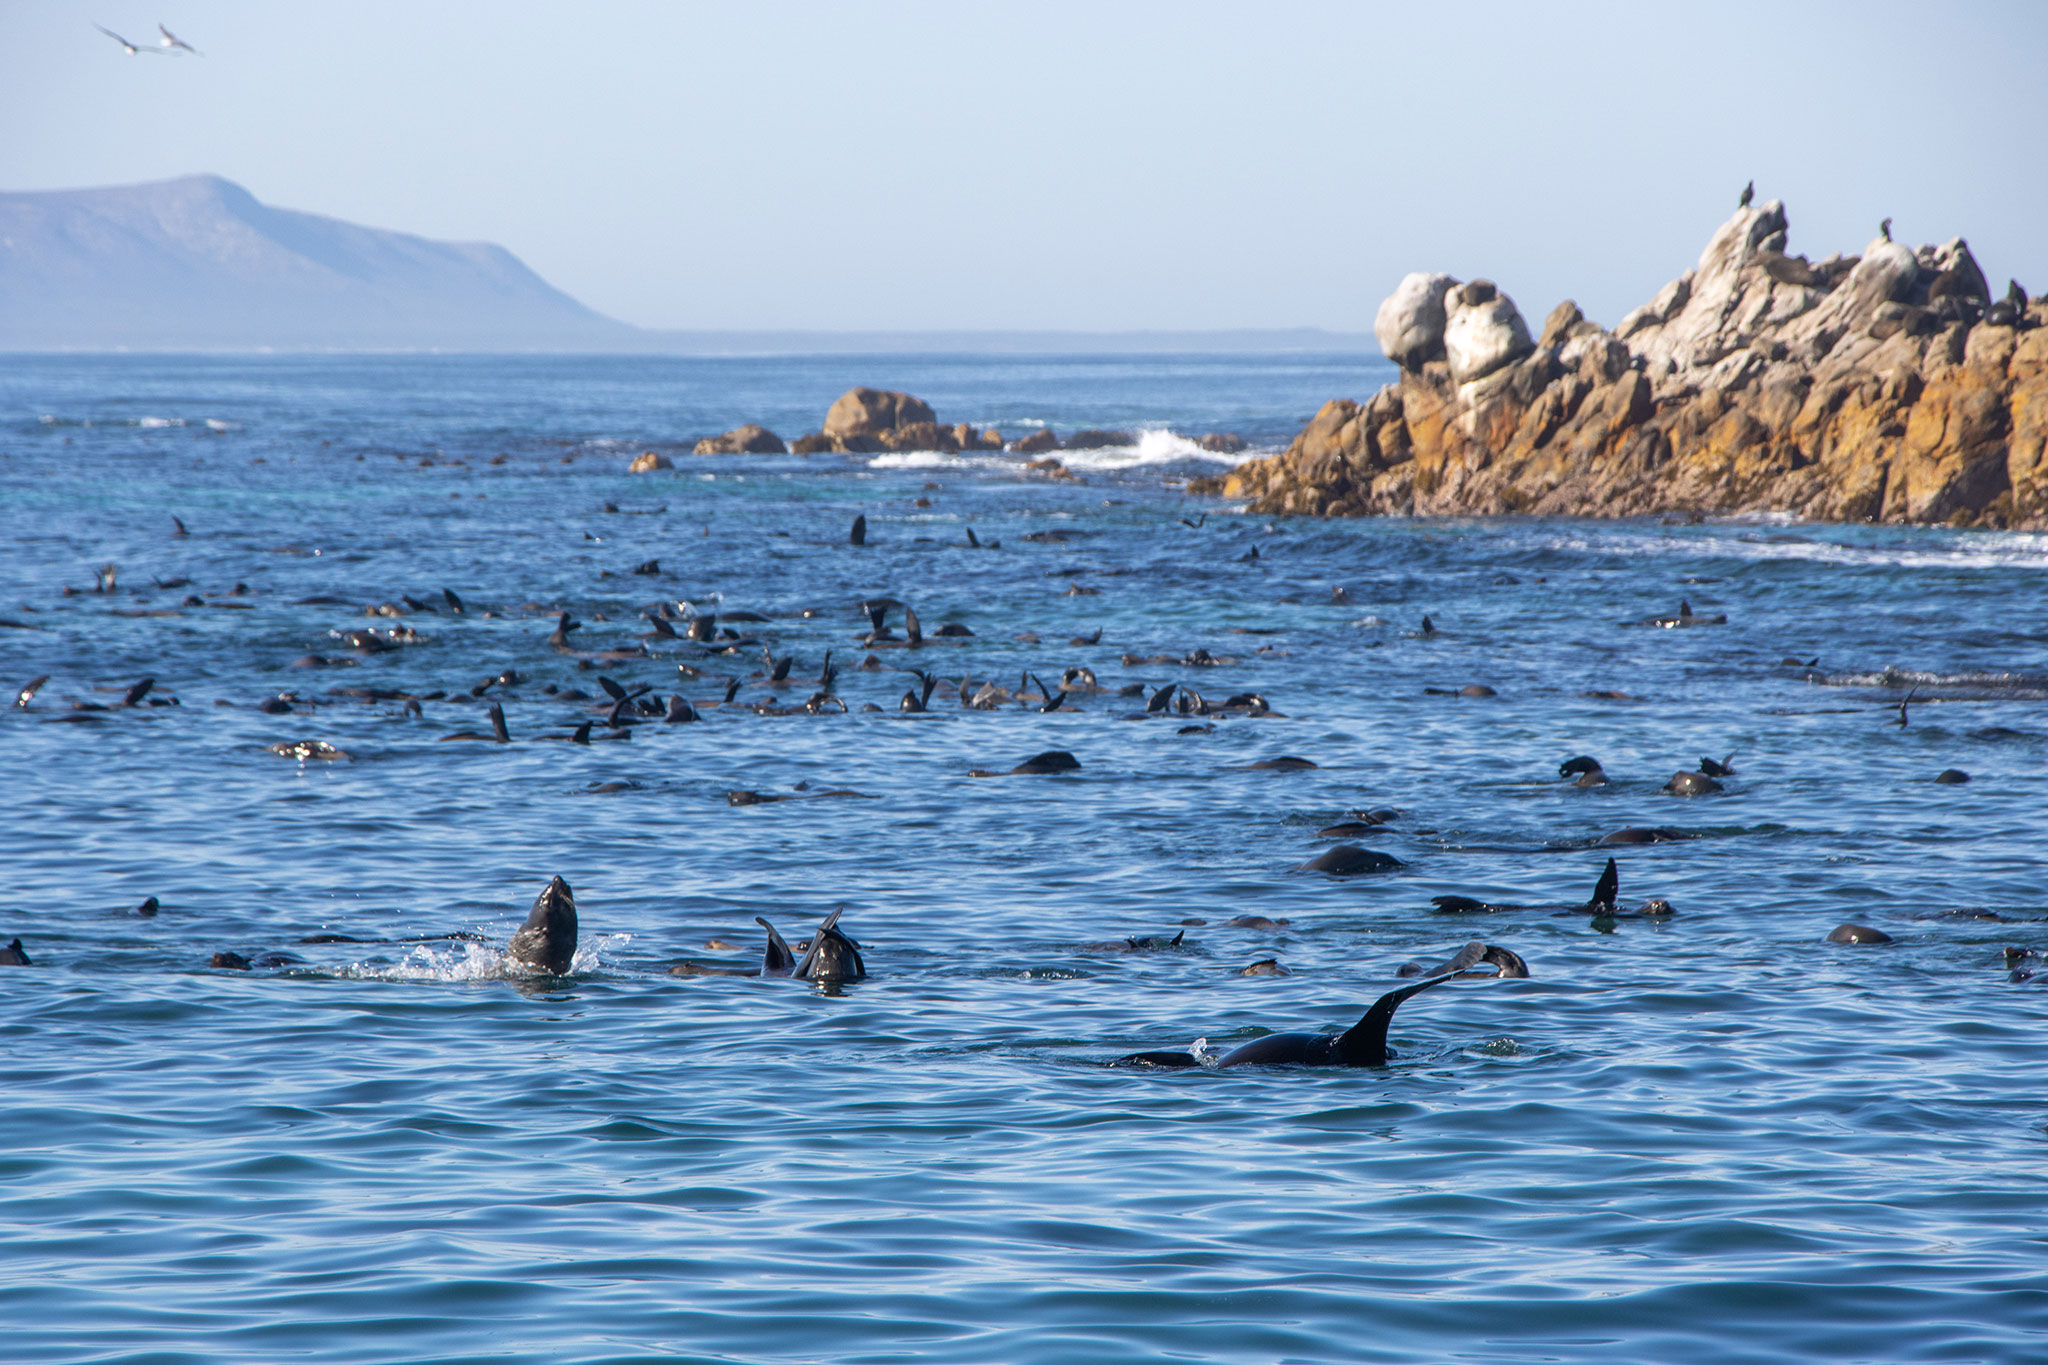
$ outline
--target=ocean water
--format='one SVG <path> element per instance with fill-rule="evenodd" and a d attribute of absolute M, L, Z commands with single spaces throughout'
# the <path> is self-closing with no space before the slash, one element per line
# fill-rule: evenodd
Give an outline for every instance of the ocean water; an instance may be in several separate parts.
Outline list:
<path fill-rule="evenodd" d="M 0 710 L 6 885 L 0 927 L 33 961 L 0 971 L 9 1080 L 0 1103 L 0 1300 L 10 1361 L 2026 1361 L 2048 1356 L 2042 1201 L 2048 985 L 2011 980 L 2004 948 L 2048 950 L 2042 821 L 2048 706 L 2048 539 L 2032 535 L 1748 522 L 1266 521 L 1182 492 L 1181 480 L 1221 466 L 1184 438 L 1223 429 L 1276 448 L 1329 396 L 1366 397 L 1387 375 L 1350 357 L 632 359 L 7 357 L 0 365 L 0 696 L 47 673 L 30 705 Z M 688 440 L 752 419 L 794 436 L 853 382 L 908 388 L 953 422 L 1127 428 L 1137 447 L 1070 457 L 1081 479 L 1052 481 L 1009 456 L 688 457 Z M 1521 953 L 1530 978 L 1452 980 L 1401 1007 L 1386 1068 L 1150 1071 L 1108 1065 L 1125 1052 L 1348 1027 L 1409 960 L 1439 961 L 1475 937 Z M 669 973 L 680 962 L 758 963 L 763 915 L 794 941 L 839 906 L 871 975 L 848 985 Z M 571 976 L 532 977 L 503 952 L 533 896 L 557 873 L 574 886 L 583 935 Z M 703 718 L 606 740 L 600 677 L 700 704 Z M 958 692 L 1076 668 L 1101 685 L 1059 709 L 962 707 Z M 1402 865 L 1343 880 L 1299 870 L 1358 809 L 1397 812 L 1359 840 Z M 646 636 L 662 612 L 757 612 L 737 653 Z M 1167 682 L 1214 702 L 1256 692 L 1272 714 L 1144 715 Z M 1582 907 L 1611 854 L 1626 906 L 1668 898 L 1670 917 L 1594 919 Z M 862 644 L 873 597 L 914 607 L 926 645 Z M 1672 773 L 1734 754 L 1721 794 L 1666 795 Z M 1058 748 L 1082 765 L 1064 776 L 969 777 Z M 500 699 L 513 743 L 452 743 Z M 830 651 L 845 708 L 804 713 Z M 898 710 L 917 668 L 940 682 L 928 715 Z M 1585 752 L 1613 781 L 1582 790 L 1556 773 Z M 218 952 L 291 954 L 280 968 L 213 969 Z M 580 652 L 646 650 L 598 662 L 549 647 L 559 610 Z M 1826 943 L 1845 920 L 1883 928 L 1886 945 Z M 324 740 L 349 758 L 299 762 L 269 747 Z M 1669 829 L 1671 842 L 1597 846 L 1624 826 Z M 417 637 L 371 653 L 343 636 L 369 627 Z M 1443 915 L 1446 892 L 1527 908 Z M 640 449 L 670 452 L 673 472 L 625 474 Z M 1186 932 L 1161 952 L 1102 946 Z M 591 720 L 598 743 L 543 742 Z"/>

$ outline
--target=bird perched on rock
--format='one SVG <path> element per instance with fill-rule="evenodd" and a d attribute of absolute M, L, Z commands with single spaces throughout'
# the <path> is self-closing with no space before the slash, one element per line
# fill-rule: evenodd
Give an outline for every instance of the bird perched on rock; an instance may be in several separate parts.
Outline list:
<path fill-rule="evenodd" d="M 1880 232 L 1883 240 L 1887 242 L 1892 241 L 1891 230 L 1892 219 L 1889 217 L 1883 219 L 1880 225 Z"/>
<path fill-rule="evenodd" d="M 1752 204 L 1754 193 L 1754 185 L 1753 180 L 1746 185 L 1739 198 L 1739 207 L 1746 209 Z"/>

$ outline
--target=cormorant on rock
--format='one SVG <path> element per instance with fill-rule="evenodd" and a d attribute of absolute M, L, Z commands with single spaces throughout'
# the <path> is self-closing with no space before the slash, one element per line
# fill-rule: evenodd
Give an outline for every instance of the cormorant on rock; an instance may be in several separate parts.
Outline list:
<path fill-rule="evenodd" d="M 2010 279 L 2004 300 L 2023 312 L 2027 304 L 2027 295 L 2016 279 Z"/>
<path fill-rule="evenodd" d="M 1739 207 L 1746 209 L 1751 205 L 1754 193 L 1754 183 L 1752 179 L 1742 192 L 1739 199 Z"/>
<path fill-rule="evenodd" d="M 1891 230 L 1892 219 L 1888 217 L 1883 219 L 1880 225 L 1880 229 L 1881 235 L 1884 241 L 1888 242 L 1892 241 Z"/>

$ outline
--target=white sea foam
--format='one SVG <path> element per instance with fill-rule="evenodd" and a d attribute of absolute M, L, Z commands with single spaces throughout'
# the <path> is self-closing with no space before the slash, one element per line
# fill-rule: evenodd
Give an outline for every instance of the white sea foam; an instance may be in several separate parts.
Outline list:
<path fill-rule="evenodd" d="M 148 429 L 179 427 L 187 426 L 186 419 L 173 417 L 145 416 L 136 421 L 135 425 L 141 428 Z"/>
<path fill-rule="evenodd" d="M 224 432 L 239 429 L 241 424 L 226 421 L 221 419 L 207 418 L 204 425 L 213 432 Z"/>
<path fill-rule="evenodd" d="M 1204 450 L 1196 441 L 1161 427 L 1140 430 L 1131 445 L 1046 452 L 1069 469 L 1084 472 L 1112 472 L 1136 467 L 1194 461 L 1231 467 L 1258 453 L 1249 450 L 1231 455 Z M 954 454 L 934 451 L 906 451 L 878 454 L 867 463 L 871 469 L 953 468 L 1019 466 L 1040 456 L 999 455 L 995 452 Z"/>
<path fill-rule="evenodd" d="M 1067 467 L 1083 471 L 1108 471 L 1191 460 L 1228 466 L 1235 465 L 1243 457 L 1236 455 L 1224 455 L 1204 450 L 1195 441 L 1166 429 L 1141 429 L 1134 445 L 1059 452 L 1058 456 Z"/>
<path fill-rule="evenodd" d="M 1649 538 L 1590 530 L 1550 538 L 1550 548 L 1639 558 L 1672 555 L 1719 554 L 1750 561 L 1806 561 L 1857 567 L 1962 568 L 2048 567 L 2048 534 L 2012 532 L 1970 532 L 1946 541 L 1872 544 L 1845 543 L 1825 538 L 1817 526 L 1812 534 L 1776 530 L 1708 539 L 1693 535 Z"/>
<path fill-rule="evenodd" d="M 343 968 L 337 975 L 351 979 L 443 983 L 530 979 L 544 974 L 511 959 L 505 947 L 495 944 L 462 942 L 414 946 L 399 962 L 390 964 L 356 963 Z M 614 933 L 590 936 L 581 940 L 571 963 L 571 975 L 597 971 L 604 950 L 631 941 L 631 934 Z"/>
<path fill-rule="evenodd" d="M 969 457 L 937 451 L 904 451 L 879 454 L 868 462 L 868 467 L 878 469 L 946 468 L 961 468 L 988 461 L 977 461 Z"/>

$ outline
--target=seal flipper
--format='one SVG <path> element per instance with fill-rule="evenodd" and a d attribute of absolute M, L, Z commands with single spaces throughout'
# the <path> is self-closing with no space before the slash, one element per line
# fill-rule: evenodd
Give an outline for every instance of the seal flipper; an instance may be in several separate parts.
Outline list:
<path fill-rule="evenodd" d="M 796 962 L 795 954 L 773 925 L 763 917 L 755 916 L 756 922 L 767 931 L 768 943 L 765 950 L 761 972 L 762 976 L 775 975 L 791 975 Z"/>
<path fill-rule="evenodd" d="M 1605 912 L 1611 914 L 1616 907 L 1618 899 L 1618 871 L 1615 859 L 1610 857 L 1586 908 L 1596 914 Z"/>
<path fill-rule="evenodd" d="M 1199 1068 L 1202 1064 L 1192 1053 L 1171 1051 L 1151 1051 L 1130 1054 L 1113 1060 L 1109 1066 L 1149 1066 L 1178 1069 Z"/>
<path fill-rule="evenodd" d="M 1378 999 L 1366 1012 L 1359 1023 L 1335 1040 L 1335 1050 L 1340 1063 L 1350 1066 L 1382 1066 L 1391 1058 L 1386 1039 L 1391 1020 L 1401 1003 L 1419 992 L 1458 978 L 1455 974 L 1430 977 L 1389 992 Z"/>
<path fill-rule="evenodd" d="M 800 979 L 856 980 L 864 978 L 865 971 L 856 942 L 835 927 L 844 911 L 844 906 L 835 909 L 819 927 L 812 937 L 803 956 L 794 966 L 790 975 Z M 829 940 L 834 946 L 831 972 L 821 975 L 822 953 Z"/>

